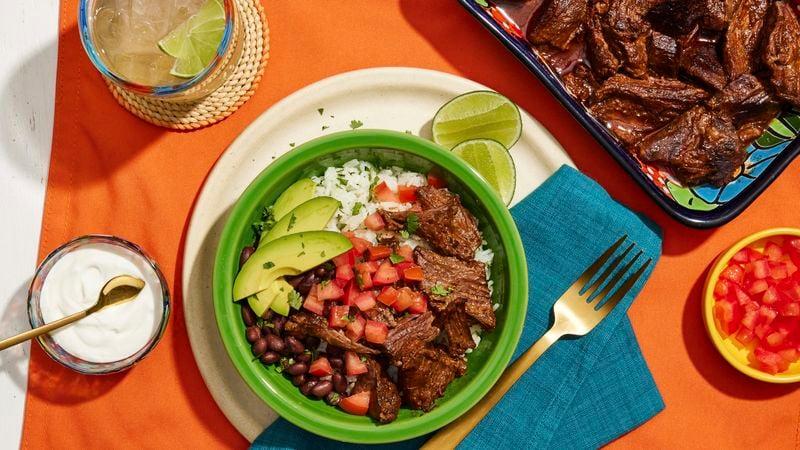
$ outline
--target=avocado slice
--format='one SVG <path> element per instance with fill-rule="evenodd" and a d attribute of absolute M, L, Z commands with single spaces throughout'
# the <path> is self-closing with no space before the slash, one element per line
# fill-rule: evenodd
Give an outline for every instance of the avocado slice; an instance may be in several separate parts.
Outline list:
<path fill-rule="evenodd" d="M 259 242 L 259 247 L 271 241 L 283 236 L 301 232 L 323 230 L 340 205 L 339 201 L 331 197 L 326 197 L 322 196 L 313 198 L 299 205 L 277 222 L 273 227 L 266 235 L 262 236 Z"/>
<path fill-rule="evenodd" d="M 267 310 L 271 309 L 277 313 L 283 315 L 288 315 L 289 309 L 289 294 L 295 289 L 281 277 L 271 284 L 269 288 L 248 297 L 248 302 L 252 309 L 259 317 L 263 317 Z"/>
<path fill-rule="evenodd" d="M 311 269 L 349 250 L 352 246 L 351 242 L 343 235 L 337 232 L 327 231 L 311 231 L 293 234 L 276 239 L 258 248 L 244 265 L 234 281 L 233 292 L 233 300 L 237 301 L 258 293 L 266 289 L 278 278 L 288 275 L 296 275 Z"/>
<path fill-rule="evenodd" d="M 272 212 L 274 220 L 279 221 L 287 214 L 299 205 L 309 200 L 313 197 L 316 186 L 314 182 L 309 178 L 304 178 L 297 181 L 284 191 L 278 198 L 273 205 Z"/>

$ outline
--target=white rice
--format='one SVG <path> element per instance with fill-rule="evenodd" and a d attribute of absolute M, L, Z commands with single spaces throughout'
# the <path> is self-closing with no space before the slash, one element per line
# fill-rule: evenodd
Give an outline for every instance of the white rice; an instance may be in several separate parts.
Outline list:
<path fill-rule="evenodd" d="M 352 231 L 358 237 L 377 244 L 377 236 L 375 232 L 366 228 L 363 223 L 366 217 L 381 209 L 392 211 L 405 211 L 412 207 L 412 203 L 378 202 L 370 199 L 372 187 L 384 181 L 392 191 L 397 192 L 398 185 L 424 186 L 428 182 L 424 175 L 397 167 L 378 169 L 369 162 L 354 159 L 338 167 L 329 167 L 322 176 L 311 177 L 316 185 L 315 195 L 333 197 L 342 204 L 325 229 L 333 231 Z M 475 260 L 484 263 L 486 267 L 486 277 L 490 294 L 493 294 L 493 282 L 491 278 L 491 265 L 495 256 L 485 239 L 475 253 Z M 400 242 L 413 248 L 419 246 L 427 246 L 423 240 L 414 235 Z M 480 335 L 482 328 L 478 325 L 473 325 L 470 329 L 476 348 L 481 340 Z M 501 306 L 495 303 L 492 308 L 496 310 Z"/>

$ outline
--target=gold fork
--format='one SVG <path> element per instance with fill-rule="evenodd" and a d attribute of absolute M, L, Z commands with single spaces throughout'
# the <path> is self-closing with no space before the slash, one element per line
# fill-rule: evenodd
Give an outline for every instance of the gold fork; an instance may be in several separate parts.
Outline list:
<path fill-rule="evenodd" d="M 554 320 L 552 327 L 515 362 L 505 370 L 500 379 L 483 399 L 465 414 L 435 434 L 422 448 L 426 450 L 454 449 L 500 400 L 513 385 L 551 345 L 565 335 L 581 336 L 587 334 L 605 318 L 636 283 L 653 260 L 649 259 L 632 274 L 628 275 L 631 269 L 644 252 L 640 251 L 619 270 L 613 273 L 634 248 L 636 243 L 632 243 L 599 273 L 627 238 L 626 234 L 605 251 L 556 302 L 553 308 Z M 603 283 L 611 277 L 607 284 Z M 619 283 L 620 287 L 614 290 Z"/>

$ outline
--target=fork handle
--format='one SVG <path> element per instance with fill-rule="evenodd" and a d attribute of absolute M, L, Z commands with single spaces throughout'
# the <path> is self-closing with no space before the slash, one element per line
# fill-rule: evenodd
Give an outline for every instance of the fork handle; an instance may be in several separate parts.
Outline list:
<path fill-rule="evenodd" d="M 427 450 L 454 449 L 478 424 L 532 365 L 553 343 L 563 336 L 562 332 L 554 327 L 549 330 L 511 365 L 503 373 L 498 381 L 483 399 L 482 399 L 466 413 L 439 431 L 424 444 L 420 449 Z"/>

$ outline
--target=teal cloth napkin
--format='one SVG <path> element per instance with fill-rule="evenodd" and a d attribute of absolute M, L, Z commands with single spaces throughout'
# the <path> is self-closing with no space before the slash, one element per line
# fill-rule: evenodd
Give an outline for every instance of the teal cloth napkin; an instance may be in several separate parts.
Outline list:
<path fill-rule="evenodd" d="M 645 256 L 652 258 L 651 268 L 615 310 L 589 335 L 576 339 L 563 339 L 555 343 L 514 386 L 494 409 L 460 445 L 460 449 L 596 448 L 626 433 L 649 419 L 664 408 L 664 404 L 640 350 L 626 311 L 650 274 L 661 253 L 661 233 L 656 225 L 613 200 L 598 184 L 572 168 L 564 166 L 535 191 L 511 210 L 525 246 L 529 275 L 530 294 L 525 327 L 514 359 L 532 345 L 550 326 L 552 304 L 608 246 L 626 234 L 644 250 Z M 333 449 L 370 447 L 346 444 L 322 438 L 280 419 L 262 433 L 252 445 L 253 449 Z M 382 447 L 401 449 L 417 448 L 426 440 L 426 436 Z"/>

